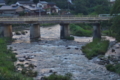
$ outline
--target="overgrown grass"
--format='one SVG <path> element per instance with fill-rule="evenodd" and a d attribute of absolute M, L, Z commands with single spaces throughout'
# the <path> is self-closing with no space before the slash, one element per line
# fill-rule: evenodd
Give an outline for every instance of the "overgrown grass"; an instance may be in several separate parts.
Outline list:
<path fill-rule="evenodd" d="M 39 25 L 45 27 L 56 25 L 53 23 L 46 23 L 44 24 Z"/>
<path fill-rule="evenodd" d="M 66 37 L 66 40 L 74 40 L 74 37 L 73 36 L 70 36 Z"/>
<path fill-rule="evenodd" d="M 112 64 L 110 64 L 106 65 L 107 70 L 112 71 L 110 72 L 114 72 L 120 74 L 120 63 L 114 65 Z"/>
<path fill-rule="evenodd" d="M 17 72 L 15 67 L 14 64 L 14 62 L 18 59 L 15 58 L 15 54 L 13 54 L 11 49 L 8 50 L 7 47 L 5 40 L 0 38 L 0 80 L 34 80 L 31 78 L 29 78 Z"/>
<path fill-rule="evenodd" d="M 92 59 L 94 57 L 98 55 L 104 55 L 107 50 L 109 45 L 109 41 L 105 40 L 101 41 L 100 40 L 96 40 L 92 42 L 87 44 L 88 45 L 83 46 L 82 49 L 83 52 L 88 59 Z"/>
<path fill-rule="evenodd" d="M 76 24 L 71 24 L 70 26 L 71 34 L 78 36 L 88 36 L 86 37 L 91 36 L 92 36 L 92 31 L 90 26 L 82 24 L 80 25 L 81 24 L 74 25 Z"/>
<path fill-rule="evenodd" d="M 47 77 L 43 77 L 43 80 L 73 80 L 71 79 L 72 75 L 73 74 L 68 73 L 64 76 L 55 74 L 51 74 L 51 75 Z"/>

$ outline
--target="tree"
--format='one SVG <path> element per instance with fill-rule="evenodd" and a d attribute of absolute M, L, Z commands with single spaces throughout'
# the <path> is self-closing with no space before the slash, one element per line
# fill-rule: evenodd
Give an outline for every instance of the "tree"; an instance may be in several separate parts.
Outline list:
<path fill-rule="evenodd" d="M 120 41 L 120 15 L 118 15 L 120 12 L 120 0 L 116 0 L 114 5 L 113 6 L 112 10 L 111 11 L 111 15 L 114 15 L 112 16 L 117 15 L 115 17 L 111 19 L 112 23 L 112 29 L 114 34 L 114 38 L 115 37 L 117 41 Z"/>
<path fill-rule="evenodd" d="M 116 0 L 114 5 L 113 6 L 111 11 L 111 15 L 115 14 L 119 14 L 120 12 L 120 0 Z"/>

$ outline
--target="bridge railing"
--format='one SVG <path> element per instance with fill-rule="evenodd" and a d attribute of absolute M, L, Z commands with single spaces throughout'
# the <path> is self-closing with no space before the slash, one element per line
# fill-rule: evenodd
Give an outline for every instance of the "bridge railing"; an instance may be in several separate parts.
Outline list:
<path fill-rule="evenodd" d="M 58 16 L 22 16 L 8 17 L 4 17 L 0 18 L 0 21 L 44 21 L 57 20 L 57 21 L 61 20 L 62 21 L 69 20 L 73 21 L 71 20 L 106 20 L 110 19 L 110 17 L 106 17 L 92 16 L 79 16 L 73 15 L 65 16 L 62 15 Z"/>

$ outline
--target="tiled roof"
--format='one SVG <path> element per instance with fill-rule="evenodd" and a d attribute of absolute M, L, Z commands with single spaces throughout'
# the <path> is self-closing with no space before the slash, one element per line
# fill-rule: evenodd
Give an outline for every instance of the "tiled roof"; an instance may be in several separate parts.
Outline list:
<path fill-rule="evenodd" d="M 35 4 L 31 1 L 17 1 L 21 4 Z"/>
<path fill-rule="evenodd" d="M 37 8 L 36 7 L 32 7 L 28 5 L 24 5 L 21 7 L 23 7 L 30 10 L 37 10 Z"/>
<path fill-rule="evenodd" d="M 5 3 L 5 1 L 4 0 L 0 0 L 0 3 Z"/>
<path fill-rule="evenodd" d="M 6 6 L 2 6 L 0 9 L 1 10 L 14 10 L 18 7 Z"/>

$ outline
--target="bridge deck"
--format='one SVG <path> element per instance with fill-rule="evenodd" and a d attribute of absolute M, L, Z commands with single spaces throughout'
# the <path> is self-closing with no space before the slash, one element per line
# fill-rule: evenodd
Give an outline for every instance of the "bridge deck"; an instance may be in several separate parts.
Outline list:
<path fill-rule="evenodd" d="M 110 17 L 97 17 L 99 16 L 95 17 L 85 17 L 71 16 L 39 16 L 41 17 L 37 16 L 24 16 L 22 17 L 0 17 L 0 23 L 24 23 L 28 22 L 29 24 L 29 22 L 44 23 L 96 23 L 101 21 L 105 21 L 110 19 Z"/>

